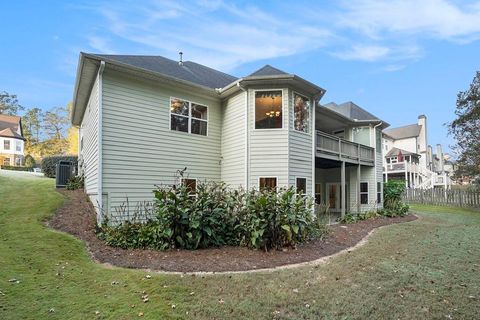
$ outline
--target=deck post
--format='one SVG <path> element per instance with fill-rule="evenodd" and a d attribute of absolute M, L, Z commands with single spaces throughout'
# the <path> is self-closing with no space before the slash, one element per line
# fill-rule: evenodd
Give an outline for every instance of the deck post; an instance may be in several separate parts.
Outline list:
<path fill-rule="evenodd" d="M 407 164 L 407 163 L 404 159 L 404 167 L 405 179 L 405 183 L 407 189 L 409 187 L 408 180 Z"/>
<path fill-rule="evenodd" d="M 357 205 L 357 213 L 360 213 L 361 209 L 360 198 L 360 188 L 361 170 L 361 166 L 362 165 L 358 164 L 357 169 L 357 174 L 356 189 L 357 193 L 356 197 Z"/>
<path fill-rule="evenodd" d="M 341 164 L 341 217 L 342 219 L 345 217 L 346 207 L 346 193 L 345 186 L 346 182 L 345 173 L 345 161 L 342 161 Z"/>

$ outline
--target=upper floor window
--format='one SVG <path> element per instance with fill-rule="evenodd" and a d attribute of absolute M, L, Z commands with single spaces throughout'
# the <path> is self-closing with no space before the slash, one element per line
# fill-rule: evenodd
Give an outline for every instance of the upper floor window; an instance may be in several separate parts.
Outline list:
<path fill-rule="evenodd" d="M 21 141 L 16 141 L 15 147 L 16 145 L 16 151 L 20 152 L 22 148 Z"/>
<path fill-rule="evenodd" d="M 170 105 L 171 122 L 170 126 L 171 130 L 179 131 L 206 136 L 207 135 L 208 121 L 208 110 L 207 106 L 176 98 L 171 98 Z"/>
<path fill-rule="evenodd" d="M 277 90 L 273 91 L 255 91 L 255 129 L 281 129 L 283 126 L 283 113 L 282 94 L 282 90 Z"/>
<path fill-rule="evenodd" d="M 298 131 L 309 133 L 310 131 L 310 122 L 311 124 L 310 115 L 310 106 L 311 104 L 309 99 L 300 95 L 295 93 L 294 96 L 294 129 Z"/>
<path fill-rule="evenodd" d="M 10 150 L 10 140 L 4 140 L 4 150 Z"/>

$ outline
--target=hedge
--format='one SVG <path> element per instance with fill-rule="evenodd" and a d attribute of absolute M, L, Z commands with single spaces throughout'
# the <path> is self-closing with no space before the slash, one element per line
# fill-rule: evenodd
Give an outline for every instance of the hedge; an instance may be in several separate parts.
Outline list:
<path fill-rule="evenodd" d="M 7 170 L 20 171 L 32 171 L 32 167 L 22 166 L 15 166 L 5 165 L 1 165 L 1 169 Z"/>
<path fill-rule="evenodd" d="M 56 165 L 61 161 L 68 161 L 72 162 L 75 167 L 77 167 L 78 161 L 78 157 L 76 156 L 68 156 L 61 155 L 57 156 L 49 156 L 42 159 L 41 166 L 42 171 L 46 177 L 54 178 L 56 175 Z"/>

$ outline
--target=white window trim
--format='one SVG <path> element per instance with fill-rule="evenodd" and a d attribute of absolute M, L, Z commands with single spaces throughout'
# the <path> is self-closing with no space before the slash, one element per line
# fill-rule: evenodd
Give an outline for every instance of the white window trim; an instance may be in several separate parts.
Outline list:
<path fill-rule="evenodd" d="M 305 189 L 303 194 L 301 195 L 307 195 L 308 180 L 307 177 L 303 176 L 295 176 L 295 193 L 298 194 L 297 191 L 298 188 L 297 179 L 305 179 Z"/>
<path fill-rule="evenodd" d="M 169 109 L 169 131 L 196 136 L 204 137 L 208 137 L 209 135 L 209 130 L 210 108 L 208 105 L 201 103 L 182 98 L 176 97 L 171 96 L 169 102 L 168 111 Z M 189 106 L 188 111 L 188 116 L 174 113 L 172 113 L 171 107 L 172 99 L 176 99 L 188 102 Z M 188 119 L 188 132 L 181 131 L 177 130 L 172 130 L 171 127 L 171 123 L 172 115 L 178 116 L 180 117 L 184 117 Z M 203 121 L 207 123 L 206 134 L 206 135 L 191 133 L 191 125 L 192 119 Z M 196 104 L 207 107 L 207 119 L 201 119 L 193 117 L 192 118 L 191 112 L 192 108 L 192 104 Z"/>
<path fill-rule="evenodd" d="M 260 190 L 260 179 L 263 178 L 272 178 L 276 179 L 276 186 L 275 190 L 278 190 L 279 186 L 279 181 L 278 176 L 260 176 L 259 175 L 257 183 L 258 181 L 257 187 L 258 185 L 258 190 Z"/>
<path fill-rule="evenodd" d="M 312 99 L 307 97 L 307 96 L 296 91 L 292 91 L 292 99 L 291 97 L 292 105 L 292 110 L 291 115 L 292 113 L 292 119 L 293 131 L 296 132 L 308 135 L 310 136 L 314 130 L 313 126 L 314 127 L 312 114 L 314 110 L 313 105 Z M 306 132 L 298 130 L 295 129 L 294 116 L 295 118 L 295 95 L 298 95 L 302 97 L 307 99 L 310 103 L 309 117 L 310 123 L 310 130 L 311 132 Z"/>
<path fill-rule="evenodd" d="M 369 203 L 369 188 L 370 186 L 368 181 L 360 181 L 359 186 L 359 195 L 360 197 L 359 202 L 360 200 L 360 205 L 368 205 Z M 362 183 L 366 183 L 367 185 L 367 192 L 362 192 L 361 189 L 361 185 Z M 366 194 L 367 196 L 367 203 L 364 204 L 361 202 L 362 194 Z"/>
<path fill-rule="evenodd" d="M 258 131 L 281 131 L 288 130 L 288 124 L 286 127 L 284 123 L 285 119 L 284 117 L 285 115 L 284 95 L 285 91 L 284 88 L 278 89 L 280 88 L 273 88 L 271 89 L 263 89 L 253 90 L 253 130 Z M 257 129 L 256 126 L 256 106 L 255 101 L 257 92 L 263 92 L 265 91 L 281 91 L 282 95 L 282 100 L 281 98 L 282 104 L 282 128 L 269 128 L 271 129 L 263 128 Z M 287 90 L 287 94 L 288 96 L 288 92 Z"/>
<path fill-rule="evenodd" d="M 8 151 L 12 151 L 12 144 L 10 139 L 4 139 L 3 142 L 3 150 Z M 8 142 L 8 143 L 9 148 L 7 148 L 9 149 L 5 148 L 5 143 Z"/>

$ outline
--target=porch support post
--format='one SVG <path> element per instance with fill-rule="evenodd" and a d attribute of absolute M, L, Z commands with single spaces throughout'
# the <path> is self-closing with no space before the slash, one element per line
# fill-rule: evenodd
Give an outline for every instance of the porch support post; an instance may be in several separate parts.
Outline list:
<path fill-rule="evenodd" d="M 360 198 L 360 188 L 361 170 L 361 166 L 362 165 L 358 164 L 357 169 L 357 174 L 356 189 L 357 193 L 356 197 L 357 205 L 357 213 L 360 213 L 361 209 Z"/>
<path fill-rule="evenodd" d="M 404 165 L 405 173 L 404 171 L 405 177 L 405 183 L 407 189 L 409 187 L 408 182 L 408 174 L 407 167 L 407 163 L 404 159 Z"/>
<path fill-rule="evenodd" d="M 342 219 L 345 217 L 346 207 L 346 186 L 345 167 L 345 161 L 342 161 L 341 164 L 341 217 Z"/>

